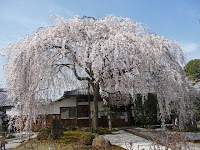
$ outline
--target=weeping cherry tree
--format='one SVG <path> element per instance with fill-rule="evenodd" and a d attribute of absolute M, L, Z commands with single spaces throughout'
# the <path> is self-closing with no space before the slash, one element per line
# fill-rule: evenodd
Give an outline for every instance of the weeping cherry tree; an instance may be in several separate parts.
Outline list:
<path fill-rule="evenodd" d="M 37 109 L 32 109 L 32 106 L 36 106 L 37 101 L 42 99 L 44 102 L 49 99 L 56 100 L 64 90 L 84 87 L 89 84 L 93 91 L 94 99 L 93 105 L 94 105 L 92 128 L 93 132 L 97 132 L 98 126 L 98 99 L 108 97 L 108 93 L 118 93 L 117 98 L 111 99 L 110 103 L 116 105 L 125 105 L 130 103 L 130 95 L 135 102 L 137 94 L 141 94 L 143 98 L 143 103 L 146 99 L 148 93 L 155 93 L 157 96 L 162 124 L 164 127 L 166 118 L 170 117 L 171 109 L 171 104 L 175 102 L 179 115 L 179 126 L 182 130 L 187 119 L 185 114 L 188 108 L 193 108 L 192 96 L 194 97 L 194 92 L 186 81 L 184 72 L 181 66 L 184 64 L 185 56 L 177 42 L 167 39 L 159 35 L 150 33 L 148 27 L 141 23 L 135 22 L 128 18 L 117 17 L 112 15 L 109 15 L 101 19 L 96 19 L 89 17 L 66 19 L 58 17 L 53 25 L 40 29 L 34 33 L 16 43 L 8 45 L 5 49 L 7 61 L 5 65 L 5 70 L 6 86 L 9 92 L 9 95 L 12 100 L 18 99 L 21 104 L 20 111 L 21 115 L 25 115 L 30 121 L 32 117 L 37 116 Z M 194 111 L 190 111 L 190 117 L 194 115 Z"/>

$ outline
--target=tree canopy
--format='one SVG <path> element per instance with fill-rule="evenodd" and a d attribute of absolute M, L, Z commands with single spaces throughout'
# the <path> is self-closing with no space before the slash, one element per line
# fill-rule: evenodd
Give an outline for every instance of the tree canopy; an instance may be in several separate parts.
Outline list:
<path fill-rule="evenodd" d="M 200 59 L 195 59 L 190 61 L 189 61 L 184 68 L 184 70 L 186 74 L 187 77 L 192 78 L 200 78 Z"/>
<path fill-rule="evenodd" d="M 53 25 L 40 29 L 34 33 L 16 43 L 8 45 L 5 49 L 7 52 L 7 61 L 5 68 L 6 87 L 8 88 L 10 97 L 14 101 L 17 97 L 23 106 L 22 115 L 31 116 L 38 114 L 30 108 L 40 99 L 50 99 L 54 100 L 59 97 L 64 90 L 86 86 L 89 83 L 93 89 L 94 97 L 98 98 L 98 96 L 105 97 L 107 93 L 115 92 L 124 95 L 111 102 L 117 105 L 127 104 L 130 103 L 128 97 L 132 96 L 133 101 L 135 101 L 137 94 L 142 94 L 143 102 L 149 93 L 156 93 L 159 107 L 161 120 L 164 126 L 166 116 L 170 117 L 171 107 L 171 103 L 176 103 L 180 118 L 180 124 L 182 128 L 186 117 L 185 112 L 187 103 L 187 107 L 193 106 L 190 97 L 194 93 L 192 89 L 187 83 L 183 70 L 180 64 L 184 64 L 185 57 L 179 45 L 175 41 L 167 39 L 159 35 L 150 33 L 148 27 L 141 23 L 135 22 L 128 18 L 116 17 L 111 14 L 101 19 L 96 19 L 88 17 L 70 19 L 58 18 Z M 94 116 L 98 117 L 98 106 L 95 102 Z M 193 115 L 193 110 L 190 114 Z"/>

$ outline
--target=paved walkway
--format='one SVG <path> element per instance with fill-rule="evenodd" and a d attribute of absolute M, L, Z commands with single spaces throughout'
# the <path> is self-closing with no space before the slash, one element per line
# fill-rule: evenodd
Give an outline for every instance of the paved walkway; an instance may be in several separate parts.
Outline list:
<path fill-rule="evenodd" d="M 111 142 L 111 144 L 117 145 L 124 148 L 128 150 L 151 150 L 151 147 L 153 150 L 153 142 L 149 140 L 147 140 L 143 138 L 130 133 L 126 132 L 122 130 L 119 131 L 111 134 L 102 135 L 102 137 L 103 137 Z M 190 142 L 189 145 L 190 150 L 200 150 L 200 144 L 195 144 Z M 166 147 L 160 145 L 160 150 L 165 150 Z M 156 149 L 159 149 L 157 146 L 156 145 Z M 195 139 L 197 138 L 194 135 Z M 144 131 L 143 128 L 142 130 Z M 168 150 L 170 150 L 169 148 Z"/>
<path fill-rule="evenodd" d="M 29 139 L 31 138 L 35 138 L 36 136 L 36 134 L 35 133 L 31 133 L 31 134 L 24 132 L 20 132 L 22 133 L 17 133 L 13 134 L 15 137 L 16 138 L 6 139 L 6 143 L 7 142 L 5 146 L 6 150 L 13 149 L 15 148 L 24 142 L 25 142 Z"/>
<path fill-rule="evenodd" d="M 117 145 L 126 149 L 131 150 L 143 150 L 141 149 L 149 150 L 151 147 L 153 150 L 153 146 L 152 142 L 138 136 L 136 136 L 132 134 L 126 132 L 122 130 L 119 131 L 111 134 L 102 135 L 102 137 L 103 137 L 111 142 L 111 144 Z M 161 150 L 165 150 L 165 147 L 164 146 L 160 146 Z M 157 146 L 156 148 L 158 149 Z"/>
<path fill-rule="evenodd" d="M 187 140 L 186 139 L 190 141 L 189 144 L 189 146 L 190 150 L 200 150 L 200 144 L 196 144 L 191 141 L 198 140 L 200 140 L 200 132 L 179 132 L 167 131 L 168 135 L 171 135 L 176 141 L 177 139 L 177 135 L 182 135 L 181 139 L 183 140 Z M 137 131 L 137 132 L 142 134 L 145 135 L 152 137 L 152 138 L 161 140 L 165 141 L 165 137 L 163 136 L 163 130 L 160 128 L 154 129 L 148 130 L 150 129 L 140 128 L 130 128 L 126 130 L 133 131 Z M 167 132 L 165 131 L 164 131 L 165 134 Z"/>
<path fill-rule="evenodd" d="M 147 134 L 152 136 L 156 138 L 158 138 L 162 137 L 163 129 L 159 128 L 155 129 L 151 129 L 139 128 L 129 127 L 131 128 L 127 128 L 128 130 L 133 131 L 138 131 L 136 132 Z M 189 139 L 190 141 L 199 140 L 200 140 L 200 132 L 175 132 L 168 130 L 167 133 L 173 135 L 180 134 L 184 137 L 181 138 L 186 139 L 186 138 Z M 164 131 L 165 133 L 167 132 L 165 131 Z M 154 132 L 153 134 L 151 133 Z"/>

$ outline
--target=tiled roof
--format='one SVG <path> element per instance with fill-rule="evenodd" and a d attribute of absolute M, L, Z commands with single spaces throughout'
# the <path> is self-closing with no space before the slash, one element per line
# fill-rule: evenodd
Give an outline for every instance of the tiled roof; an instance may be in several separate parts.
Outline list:
<path fill-rule="evenodd" d="M 0 88 L 0 107 L 5 106 L 13 106 L 13 105 L 9 99 L 8 100 L 8 95 L 6 91 L 4 89 Z"/>
<path fill-rule="evenodd" d="M 76 90 L 66 91 L 65 91 L 63 95 L 60 99 L 59 99 L 55 101 L 59 101 L 67 97 L 72 96 L 79 96 L 88 95 L 88 89 L 74 89 Z M 90 91 L 90 95 L 93 95 L 93 92 L 91 88 Z"/>
<path fill-rule="evenodd" d="M 65 97 L 70 96 L 84 95 L 88 95 L 88 89 L 74 89 L 76 90 L 66 91 L 65 90 L 64 95 Z M 90 92 L 91 96 L 93 93 L 91 89 Z"/>

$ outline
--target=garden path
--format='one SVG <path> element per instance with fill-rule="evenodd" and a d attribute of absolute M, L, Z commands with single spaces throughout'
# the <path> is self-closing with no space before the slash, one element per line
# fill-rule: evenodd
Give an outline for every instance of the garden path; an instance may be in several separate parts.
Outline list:
<path fill-rule="evenodd" d="M 103 137 L 111 142 L 111 144 L 116 145 L 117 145 L 126 149 L 131 150 L 143 150 L 141 149 L 150 150 L 148 149 L 153 148 L 153 145 L 151 141 L 145 139 L 140 137 L 124 131 L 122 130 L 120 130 L 111 134 L 102 135 L 102 137 Z M 160 147 L 164 150 L 165 150 L 165 147 L 163 146 Z M 132 148 L 131 146 L 132 144 Z"/>
<path fill-rule="evenodd" d="M 163 136 L 163 133 L 168 133 L 168 135 L 173 135 L 171 136 L 175 138 L 176 141 L 178 139 L 176 139 L 177 137 L 176 136 L 180 134 L 181 136 L 182 134 L 182 140 L 186 139 L 190 141 L 189 144 L 189 146 L 190 150 L 200 150 L 200 144 L 196 144 L 192 142 L 195 140 L 200 140 L 200 132 L 180 132 L 168 131 L 164 131 L 160 128 L 154 129 L 150 129 L 131 127 L 127 127 L 129 128 L 122 128 L 126 130 L 124 131 L 132 131 L 138 133 L 143 137 L 147 137 L 147 139 L 157 139 L 165 141 L 165 136 Z M 138 135 L 137 133 L 136 135 Z"/>
<path fill-rule="evenodd" d="M 6 143 L 7 142 L 5 146 L 6 150 L 12 149 L 15 148 L 21 144 L 29 139 L 35 138 L 36 137 L 36 133 L 31 133 L 31 134 L 24 132 L 20 132 L 22 133 L 17 133 L 13 134 L 15 137 L 16 138 L 6 139 Z"/>

